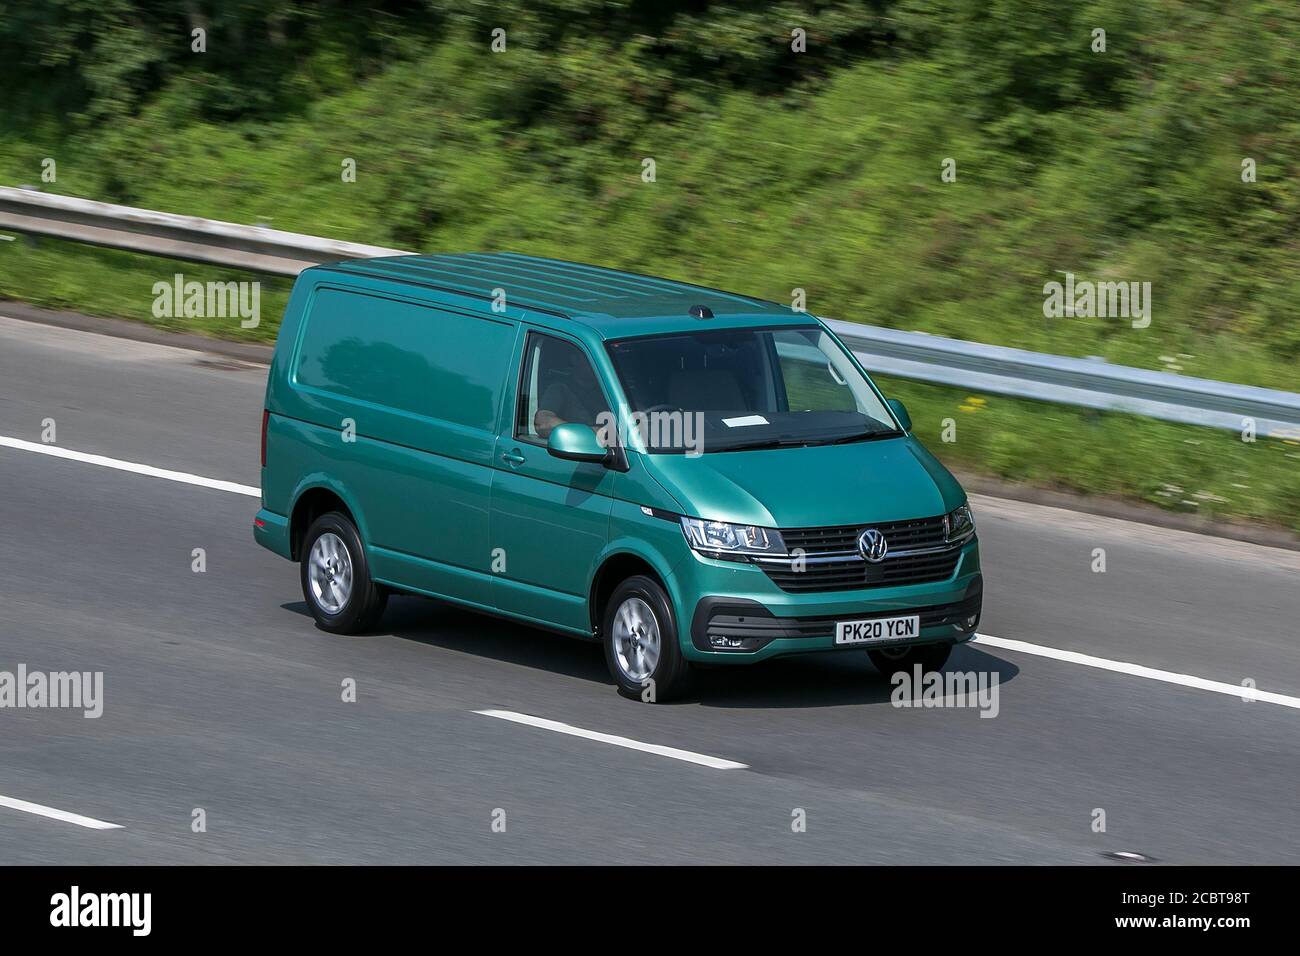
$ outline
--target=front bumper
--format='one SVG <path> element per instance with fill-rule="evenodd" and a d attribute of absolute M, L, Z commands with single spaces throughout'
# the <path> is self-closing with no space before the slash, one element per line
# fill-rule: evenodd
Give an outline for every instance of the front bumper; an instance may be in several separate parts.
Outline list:
<path fill-rule="evenodd" d="M 983 584 L 976 538 L 964 546 L 952 576 L 940 582 L 833 592 L 791 593 L 781 590 L 757 567 L 696 557 L 677 566 L 669 586 L 680 613 L 682 653 L 690 660 L 727 663 L 755 662 L 782 655 L 829 650 L 861 650 L 865 645 L 835 645 L 835 622 L 916 614 L 921 617 L 918 637 L 891 645 L 966 641 L 974 636 L 982 609 Z"/>

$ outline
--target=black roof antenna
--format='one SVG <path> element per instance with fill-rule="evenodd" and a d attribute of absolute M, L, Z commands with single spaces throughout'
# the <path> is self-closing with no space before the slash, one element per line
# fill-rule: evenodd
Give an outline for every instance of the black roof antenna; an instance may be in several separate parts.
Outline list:
<path fill-rule="evenodd" d="M 690 307 L 688 315 L 698 319 L 710 319 L 715 316 L 709 307 L 701 305 L 695 305 Z"/>

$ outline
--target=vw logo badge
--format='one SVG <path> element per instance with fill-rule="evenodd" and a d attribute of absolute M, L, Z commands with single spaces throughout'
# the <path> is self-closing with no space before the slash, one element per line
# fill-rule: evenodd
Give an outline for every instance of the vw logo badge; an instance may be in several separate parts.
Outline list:
<path fill-rule="evenodd" d="M 863 531 L 859 536 L 857 542 L 858 549 L 864 558 L 871 563 L 878 563 L 885 559 L 888 552 L 888 544 L 883 534 L 872 527 Z"/>

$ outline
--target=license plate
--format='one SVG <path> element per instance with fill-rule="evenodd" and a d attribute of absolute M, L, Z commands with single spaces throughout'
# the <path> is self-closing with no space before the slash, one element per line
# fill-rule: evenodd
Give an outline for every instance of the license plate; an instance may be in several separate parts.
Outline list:
<path fill-rule="evenodd" d="M 840 645 L 885 643 L 919 637 L 919 614 L 892 618 L 878 618 L 854 621 L 841 621 L 836 623 L 835 644 Z"/>

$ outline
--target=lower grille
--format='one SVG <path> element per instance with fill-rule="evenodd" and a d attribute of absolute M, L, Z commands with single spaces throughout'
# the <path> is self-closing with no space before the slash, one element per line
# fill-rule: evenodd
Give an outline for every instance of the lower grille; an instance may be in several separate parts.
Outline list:
<path fill-rule="evenodd" d="M 893 617 L 918 614 L 922 629 L 948 625 L 957 625 L 980 614 L 982 603 L 982 583 L 973 586 L 962 601 L 924 607 L 871 612 L 858 614 L 848 613 L 831 616 L 777 617 L 758 605 L 747 607 L 720 603 L 705 614 L 697 616 L 695 631 L 696 645 L 705 650 L 716 649 L 720 640 L 743 642 L 745 651 L 757 649 L 778 638 L 807 638 L 828 637 L 834 635 L 836 622 L 846 620 L 867 620 L 879 617 Z"/>

